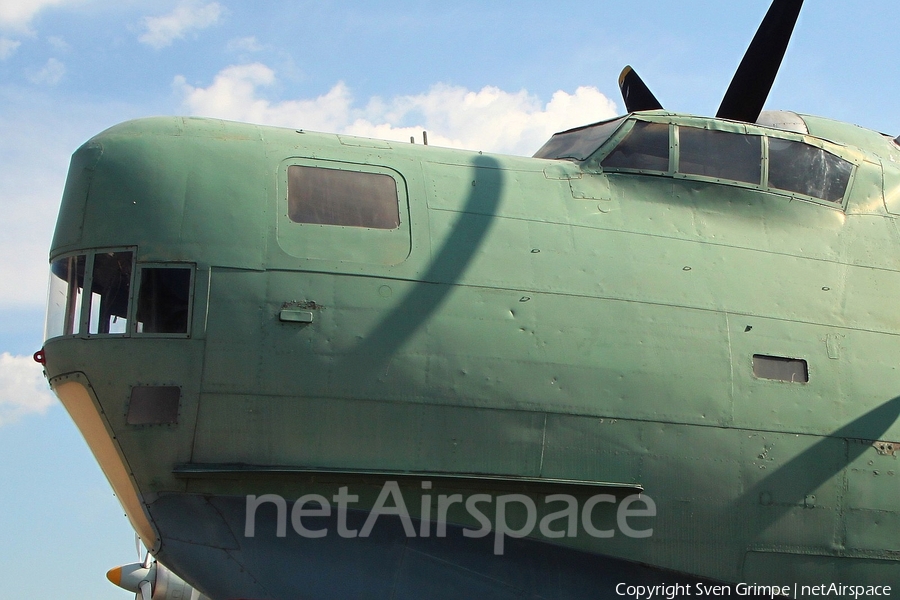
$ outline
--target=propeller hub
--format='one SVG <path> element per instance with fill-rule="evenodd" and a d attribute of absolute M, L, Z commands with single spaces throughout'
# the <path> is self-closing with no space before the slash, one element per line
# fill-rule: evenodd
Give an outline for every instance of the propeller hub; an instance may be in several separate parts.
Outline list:
<path fill-rule="evenodd" d="M 115 585 L 121 588 L 134 593 L 139 593 L 141 589 L 141 584 L 145 582 L 152 583 L 155 579 L 156 563 L 146 567 L 143 563 L 132 563 L 110 569 L 106 574 L 109 581 Z"/>

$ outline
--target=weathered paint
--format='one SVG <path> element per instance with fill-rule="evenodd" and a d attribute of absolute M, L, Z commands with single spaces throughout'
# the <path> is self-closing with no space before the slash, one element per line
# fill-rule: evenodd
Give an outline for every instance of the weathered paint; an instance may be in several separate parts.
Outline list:
<path fill-rule="evenodd" d="M 242 537 L 236 507 L 246 494 L 332 494 L 336 485 L 376 486 L 394 474 L 451 479 L 444 489 L 499 493 L 501 481 L 591 482 L 643 489 L 659 508 L 652 538 L 545 538 L 536 531 L 532 539 L 612 561 L 629 561 L 712 581 L 814 581 L 826 569 L 847 581 L 900 582 L 896 565 L 900 512 L 893 456 L 874 441 L 900 439 L 899 317 L 893 307 L 900 288 L 896 203 L 900 150 L 886 137 L 833 122 L 805 117 L 811 134 L 775 133 L 829 149 L 855 165 L 851 189 L 841 205 L 829 205 L 753 187 L 684 177 L 602 172 L 600 153 L 582 163 L 501 156 L 197 119 L 159 118 L 124 123 L 98 135 L 75 154 L 50 258 L 101 248 L 135 247 L 137 263 L 182 263 L 195 266 L 191 334 L 185 339 L 87 335 L 49 339 L 45 345 L 47 375 L 55 386 L 75 372 L 88 383 L 141 504 L 125 505 L 133 522 L 152 526 L 140 534 L 169 565 L 212 597 L 288 597 L 297 584 L 291 566 L 315 545 L 255 546 Z M 391 237 L 361 228 L 295 226 L 284 219 L 287 164 L 323 164 L 390 174 L 400 183 L 402 227 Z M 135 426 L 125 423 L 130 389 L 138 385 L 181 386 L 181 405 L 176 425 Z M 751 367 L 753 354 L 806 359 L 810 382 L 802 384 L 756 378 Z M 638 118 L 763 135 L 768 128 L 659 112 Z M 355 551 L 329 544 L 328 557 L 358 556 Z M 95 436 L 85 433 L 97 457 L 109 455 Z M 384 583 L 378 570 L 365 572 L 373 591 Z M 344 577 L 337 567 L 314 585 Z M 821 564 L 807 575 L 799 569 L 812 560 Z"/>

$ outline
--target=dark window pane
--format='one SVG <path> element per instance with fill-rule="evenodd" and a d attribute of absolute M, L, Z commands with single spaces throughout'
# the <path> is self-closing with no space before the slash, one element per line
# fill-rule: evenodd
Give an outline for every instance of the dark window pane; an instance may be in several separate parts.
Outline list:
<path fill-rule="evenodd" d="M 386 229 L 394 229 L 400 226 L 396 182 L 389 175 L 309 167 L 294 165 L 288 168 L 288 215 L 292 222 Z"/>
<path fill-rule="evenodd" d="M 162 268 L 142 267 L 136 314 L 137 333 L 187 333 L 190 302 L 192 268 Z"/>
<path fill-rule="evenodd" d="M 756 184 L 761 184 L 761 137 L 728 132 L 686 127 L 679 127 L 679 159 L 678 172 L 683 173 Z"/>
<path fill-rule="evenodd" d="M 849 182 L 853 164 L 823 150 L 801 142 L 769 138 L 769 187 L 801 194 L 840 204 L 843 199 Z"/>
<path fill-rule="evenodd" d="M 596 151 L 622 124 L 624 117 L 614 120 L 555 134 L 534 156 L 535 158 L 556 159 L 567 159 L 584 160 Z"/>
<path fill-rule="evenodd" d="M 807 360 L 761 355 L 753 355 L 753 371 L 755 376 L 759 378 L 791 382 L 806 383 L 809 381 Z"/>
<path fill-rule="evenodd" d="M 127 322 L 133 258 L 132 251 L 108 252 L 97 253 L 94 258 L 91 288 L 89 333 L 94 334 L 123 333 L 127 332 Z"/>
<path fill-rule="evenodd" d="M 669 128 L 668 124 L 650 123 L 638 121 L 634 127 L 616 148 L 601 163 L 602 167 L 613 169 L 632 169 L 637 170 L 668 171 L 669 165 Z"/>

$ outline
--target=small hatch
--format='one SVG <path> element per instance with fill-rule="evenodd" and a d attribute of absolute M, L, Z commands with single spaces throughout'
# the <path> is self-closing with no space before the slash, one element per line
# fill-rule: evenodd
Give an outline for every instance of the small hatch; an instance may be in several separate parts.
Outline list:
<path fill-rule="evenodd" d="M 753 357 L 753 373 L 757 378 L 798 383 L 808 383 L 809 379 L 808 365 L 806 360 L 801 359 L 755 354 Z"/>
<path fill-rule="evenodd" d="M 181 392 L 181 388 L 177 386 L 134 386 L 132 390 L 126 418 L 127 425 L 152 425 L 177 424 Z"/>

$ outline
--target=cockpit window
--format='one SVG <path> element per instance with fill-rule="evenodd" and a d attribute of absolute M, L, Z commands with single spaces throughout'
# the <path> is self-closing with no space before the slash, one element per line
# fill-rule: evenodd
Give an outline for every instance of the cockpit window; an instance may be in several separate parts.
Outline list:
<path fill-rule="evenodd" d="M 85 254 L 58 259 L 51 264 L 51 271 L 48 300 L 48 309 L 45 324 L 45 339 L 65 335 L 71 335 L 80 333 L 81 325 L 81 313 L 86 259 Z"/>
<path fill-rule="evenodd" d="M 839 204 L 843 199 L 847 189 L 852 171 L 853 164 L 822 149 L 800 142 L 769 137 L 769 187 L 812 197 Z"/>
<path fill-rule="evenodd" d="M 762 136 L 758 136 L 689 127 L 679 127 L 679 162 L 677 170 L 680 173 L 730 180 L 759 185 L 762 177 Z"/>
<path fill-rule="evenodd" d="M 665 123 L 655 123 L 636 121 L 631 131 L 601 163 L 603 168 L 667 172 L 669 168 L 669 126 Z"/>
<path fill-rule="evenodd" d="M 133 253 L 129 251 L 121 252 L 99 252 L 95 254 L 92 268 L 89 328 L 88 334 L 120 334 L 128 332 L 128 313 L 133 260 Z"/>
<path fill-rule="evenodd" d="M 136 322 L 135 328 L 137 334 L 164 333 L 168 334 L 188 332 L 190 308 L 191 277 L 193 269 L 189 267 L 157 267 L 141 266 L 135 318 Z"/>
<path fill-rule="evenodd" d="M 714 179 L 716 183 L 725 183 L 804 196 L 835 204 L 843 203 L 855 164 L 806 141 L 790 140 L 759 133 L 710 129 L 681 125 L 673 127 L 666 123 L 636 121 L 633 127 L 600 163 L 604 170 L 662 174 L 672 174 L 677 177 Z M 677 163 L 673 171 L 669 170 L 670 146 Z M 768 169 L 763 158 L 766 154 Z"/>
<path fill-rule="evenodd" d="M 585 160 L 599 148 L 622 124 L 627 117 L 617 119 L 574 129 L 556 134 L 535 153 L 534 158 Z"/>
<path fill-rule="evenodd" d="M 45 339 L 63 336 L 86 334 L 91 336 L 161 334 L 189 334 L 192 298 L 194 266 L 138 264 L 137 284 L 132 284 L 135 265 L 133 250 L 97 250 L 52 261 L 45 334 Z M 137 294 L 132 294 L 132 285 L 138 285 Z"/>

